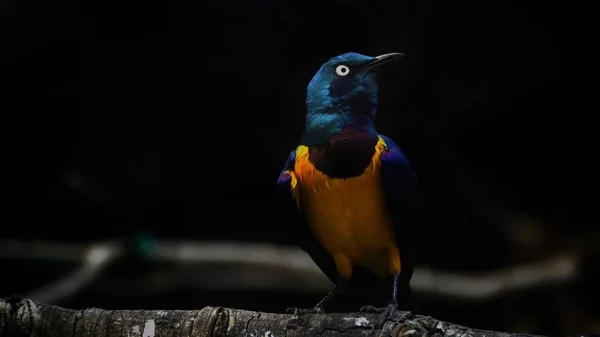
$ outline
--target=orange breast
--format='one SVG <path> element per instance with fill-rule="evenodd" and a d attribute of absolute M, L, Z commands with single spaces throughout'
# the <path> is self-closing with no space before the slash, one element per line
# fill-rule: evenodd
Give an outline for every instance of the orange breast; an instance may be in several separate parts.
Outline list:
<path fill-rule="evenodd" d="M 316 169 L 308 160 L 308 148 L 304 146 L 297 147 L 292 187 L 302 209 L 315 236 L 333 257 L 341 277 L 348 278 L 352 275 L 352 265 L 362 265 L 381 277 L 400 273 L 400 260 L 393 227 L 386 205 L 381 182 L 381 174 L 379 158 L 385 142 L 380 138 L 376 146 L 376 152 L 370 164 L 361 176 L 345 179 L 330 178 Z"/>

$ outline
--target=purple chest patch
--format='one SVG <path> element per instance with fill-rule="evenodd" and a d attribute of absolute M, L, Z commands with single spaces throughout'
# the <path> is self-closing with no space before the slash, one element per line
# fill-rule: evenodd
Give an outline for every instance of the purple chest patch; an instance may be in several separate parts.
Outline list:
<path fill-rule="evenodd" d="M 369 165 L 375 152 L 375 147 L 378 141 L 378 136 L 371 132 L 364 130 L 351 128 L 347 128 L 332 136 L 328 145 L 322 146 L 309 146 L 309 161 L 321 172 L 332 178 L 348 178 L 360 176 Z"/>

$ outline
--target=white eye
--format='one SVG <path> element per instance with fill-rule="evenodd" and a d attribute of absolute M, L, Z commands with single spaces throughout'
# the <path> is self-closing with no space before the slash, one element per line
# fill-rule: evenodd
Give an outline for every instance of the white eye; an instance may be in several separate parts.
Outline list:
<path fill-rule="evenodd" d="M 349 74 L 350 72 L 350 70 L 348 66 L 344 65 L 338 65 L 335 70 L 336 74 L 339 76 L 345 76 Z"/>

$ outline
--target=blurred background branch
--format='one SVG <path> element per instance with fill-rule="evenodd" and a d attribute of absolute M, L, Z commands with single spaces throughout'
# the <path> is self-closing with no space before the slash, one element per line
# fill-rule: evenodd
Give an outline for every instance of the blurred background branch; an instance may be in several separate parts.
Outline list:
<path fill-rule="evenodd" d="M 144 296 L 144 294 L 165 292 L 183 285 L 212 289 L 248 289 L 309 291 L 324 292 L 330 288 L 331 284 L 305 252 L 296 247 L 266 244 L 234 242 L 156 241 L 144 244 L 143 253 L 125 249 L 124 242 L 111 242 L 88 244 L 78 244 L 0 240 L 0 257 L 21 260 L 37 259 L 52 262 L 76 262 L 79 266 L 53 282 L 30 291 L 20 296 L 51 304 L 59 304 L 87 286 L 96 278 L 103 276 L 103 281 L 96 285 L 99 291 L 121 296 Z M 416 268 L 411 284 L 415 292 L 432 296 L 440 296 L 473 301 L 487 301 L 506 293 L 519 292 L 542 287 L 552 288 L 574 280 L 584 253 L 572 250 L 560 253 L 542 260 L 484 273 L 456 273 L 437 271 L 431 268 Z M 167 270 L 154 269 L 145 274 L 140 274 L 128 279 L 113 279 L 108 275 L 102 275 L 108 266 L 127 256 L 128 251 L 131 257 L 140 253 L 143 259 L 170 266 Z"/>

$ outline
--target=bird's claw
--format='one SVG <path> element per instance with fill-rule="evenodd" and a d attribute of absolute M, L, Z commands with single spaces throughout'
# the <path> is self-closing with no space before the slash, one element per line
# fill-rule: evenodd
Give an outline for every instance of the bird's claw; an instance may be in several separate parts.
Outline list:
<path fill-rule="evenodd" d="M 313 308 L 304 309 L 292 307 L 287 309 L 286 312 L 288 314 L 300 315 L 313 314 L 320 314 L 325 312 L 322 306 L 316 306 Z"/>
<path fill-rule="evenodd" d="M 360 312 L 362 313 L 366 313 L 381 314 L 374 320 L 373 329 L 381 329 L 392 312 L 394 312 L 397 308 L 397 304 L 392 302 L 386 306 L 381 308 L 375 307 L 370 305 L 361 307 Z"/>
<path fill-rule="evenodd" d="M 370 313 L 374 314 L 376 313 L 380 313 L 384 312 L 387 308 L 387 306 L 385 307 L 379 308 L 371 305 L 367 305 L 360 308 L 360 312 L 363 313 Z"/>

